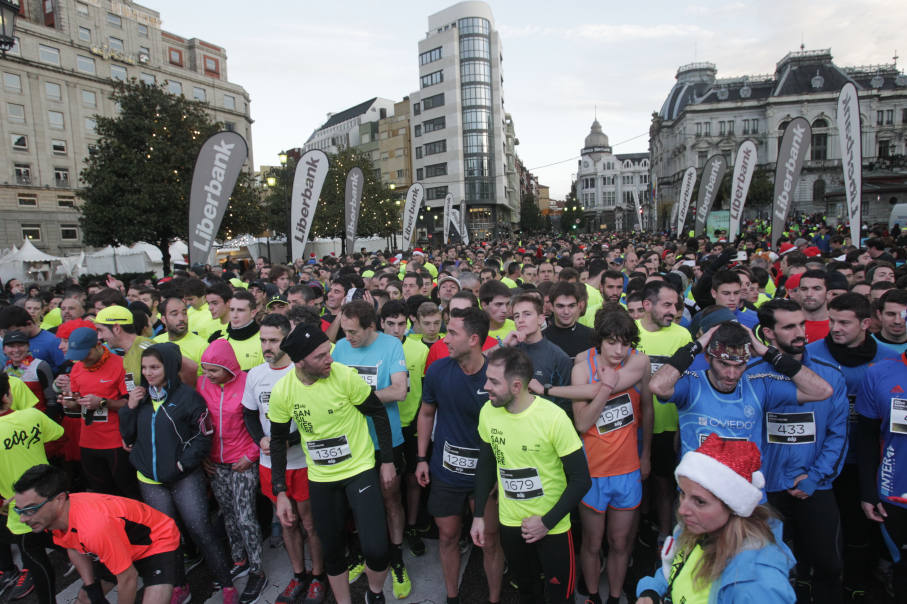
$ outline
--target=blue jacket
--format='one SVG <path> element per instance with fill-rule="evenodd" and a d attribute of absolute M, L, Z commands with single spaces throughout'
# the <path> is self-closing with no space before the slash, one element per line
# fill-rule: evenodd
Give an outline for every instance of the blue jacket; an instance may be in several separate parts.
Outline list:
<path fill-rule="evenodd" d="M 774 520 L 771 527 L 776 541 L 759 549 L 747 549 L 740 552 L 728 562 L 717 583 L 713 584 L 709 596 L 709 604 L 795 604 L 796 596 L 788 580 L 790 569 L 795 565 L 795 559 L 792 553 L 782 540 L 782 525 L 780 521 Z M 653 577 L 644 577 L 637 585 L 637 597 L 646 590 L 653 590 L 663 597 L 667 589 L 668 581 L 662 567 Z M 674 531 L 674 539 L 680 535 L 680 529 L 679 524 Z M 667 566 L 670 568 L 670 559 Z"/>
<path fill-rule="evenodd" d="M 802 362 L 832 386 L 834 393 L 831 398 L 820 401 L 798 404 L 788 404 L 768 412 L 763 425 L 763 473 L 766 479 L 765 492 L 775 492 L 793 488 L 795 478 L 803 474 L 808 474 L 796 487 L 811 496 L 815 490 L 830 489 L 833 481 L 841 471 L 847 449 L 847 422 L 849 407 L 844 376 L 837 365 L 812 357 L 807 350 L 803 353 Z M 791 414 L 796 413 L 811 413 L 814 420 L 814 442 L 800 442 L 796 434 L 787 435 L 770 433 L 771 428 L 785 424 L 771 421 L 776 414 Z M 748 371 L 774 371 L 765 361 L 759 360 L 749 366 Z M 793 445 L 783 442 L 787 437 L 794 440 Z"/>

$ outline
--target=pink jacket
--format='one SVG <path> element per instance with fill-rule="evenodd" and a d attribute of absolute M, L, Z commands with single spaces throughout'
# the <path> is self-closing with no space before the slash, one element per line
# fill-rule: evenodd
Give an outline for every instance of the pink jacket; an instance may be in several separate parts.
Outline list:
<path fill-rule="evenodd" d="M 232 347 L 226 339 L 218 339 L 211 343 L 202 355 L 201 362 L 221 366 L 235 376 L 223 385 L 214 384 L 203 375 L 197 382 L 197 389 L 206 402 L 215 430 L 210 456 L 214 462 L 231 464 L 237 462 L 244 456 L 253 461 L 257 461 L 259 457 L 259 448 L 247 431 L 243 418 L 242 398 L 246 380 L 246 373 L 241 370 Z"/>

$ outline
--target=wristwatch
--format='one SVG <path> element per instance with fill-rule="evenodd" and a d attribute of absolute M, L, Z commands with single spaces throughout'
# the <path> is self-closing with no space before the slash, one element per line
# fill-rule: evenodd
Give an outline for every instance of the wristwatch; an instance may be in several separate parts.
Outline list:
<path fill-rule="evenodd" d="M 552 384 L 548 383 L 543 386 L 543 396 L 547 397 L 549 395 L 549 391 L 552 386 Z"/>
<path fill-rule="evenodd" d="M 102 409 L 107 407 L 108 401 L 107 399 L 101 399 L 101 400 L 98 405 L 98 409 Z"/>

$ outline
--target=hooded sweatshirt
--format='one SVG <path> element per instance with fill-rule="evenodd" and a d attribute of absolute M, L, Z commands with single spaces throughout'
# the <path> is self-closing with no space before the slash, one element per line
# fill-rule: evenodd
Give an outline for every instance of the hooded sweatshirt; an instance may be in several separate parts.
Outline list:
<path fill-rule="evenodd" d="M 215 463 L 233 464 L 245 457 L 252 461 L 257 461 L 259 457 L 259 448 L 247 431 L 244 423 L 242 400 L 246 379 L 246 373 L 242 371 L 233 348 L 228 340 L 219 339 L 211 343 L 202 355 L 200 363 L 215 365 L 226 369 L 233 377 L 225 383 L 220 385 L 212 383 L 204 374 L 199 380 L 196 387 L 206 402 L 214 427 L 214 439 L 210 456 Z"/>
<path fill-rule="evenodd" d="M 212 431 L 205 402 L 200 395 L 189 386 L 182 383 L 179 376 L 182 358 L 179 347 L 171 343 L 163 343 L 152 346 L 162 355 L 165 375 L 164 390 L 153 395 L 146 379 L 141 376 L 141 385 L 148 392 L 136 408 L 132 410 L 127 404 L 119 410 L 120 431 L 125 443 L 132 446 L 130 462 L 148 482 L 170 483 L 199 467 L 210 450 Z"/>

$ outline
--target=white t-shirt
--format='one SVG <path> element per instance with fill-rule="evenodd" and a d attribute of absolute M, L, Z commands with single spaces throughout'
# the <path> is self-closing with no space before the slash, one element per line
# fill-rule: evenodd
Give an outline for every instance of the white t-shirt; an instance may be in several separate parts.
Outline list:
<path fill-rule="evenodd" d="M 269 401 L 271 392 L 276 382 L 292 371 L 295 366 L 291 363 L 281 369 L 273 369 L 267 362 L 254 367 L 248 371 L 242 403 L 245 408 L 258 411 L 261 424 L 265 435 L 270 437 L 271 431 L 268 416 Z M 307 466 L 304 452 L 299 444 L 288 447 L 286 469 L 291 470 L 306 468 Z M 271 469 L 271 457 L 261 452 L 259 462 L 263 466 Z M 298 428 L 295 422 L 291 422 L 290 432 L 296 432 Z"/>

